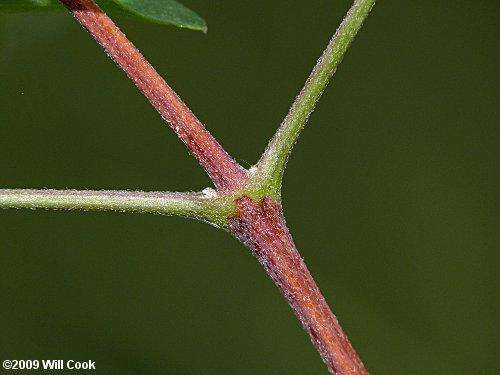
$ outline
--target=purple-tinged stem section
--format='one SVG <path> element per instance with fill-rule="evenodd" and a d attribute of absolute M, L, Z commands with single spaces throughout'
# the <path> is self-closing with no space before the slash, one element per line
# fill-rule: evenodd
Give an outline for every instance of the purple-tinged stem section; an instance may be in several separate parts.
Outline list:
<path fill-rule="evenodd" d="M 255 201 L 246 195 L 236 200 L 237 213 L 229 219 L 230 230 L 238 238 L 249 247 L 275 283 L 301 322 L 331 373 L 339 375 L 369 375 L 325 300 L 295 246 L 292 238 L 286 226 L 281 207 L 277 201 L 268 196 L 264 196 L 260 202 Z"/>
<path fill-rule="evenodd" d="M 111 58 L 119 65 L 147 98 L 159 113 L 165 119 L 202 165 L 219 191 L 224 194 L 236 190 L 243 185 L 247 178 L 247 173 L 222 147 L 213 137 L 177 95 L 112 21 L 92 0 L 60 0 L 106 51 Z"/>

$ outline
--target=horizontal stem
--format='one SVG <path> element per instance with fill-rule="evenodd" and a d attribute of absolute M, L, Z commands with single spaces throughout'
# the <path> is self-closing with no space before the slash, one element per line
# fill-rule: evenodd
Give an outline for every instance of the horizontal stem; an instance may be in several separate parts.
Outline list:
<path fill-rule="evenodd" d="M 222 147 L 156 71 L 106 14 L 91 0 L 60 0 L 106 51 L 111 58 L 119 65 L 176 133 L 186 145 L 204 168 L 220 192 L 225 193 L 233 191 L 243 185 L 247 178 L 245 171 Z"/>
<path fill-rule="evenodd" d="M 0 189 L 0 208 L 25 208 L 34 209 L 41 208 L 48 209 L 81 210 L 113 211 L 126 212 L 152 213 L 183 216 L 200 219 L 221 227 L 225 227 L 225 221 L 223 217 L 227 216 L 227 212 L 223 212 L 225 207 L 216 198 L 204 193 L 152 192 L 132 191 L 121 191 L 105 190 L 101 191 L 81 190 L 62 190 Z"/>
<path fill-rule="evenodd" d="M 331 77 L 338 67 L 351 43 L 374 5 L 376 0 L 355 0 L 352 6 L 311 73 L 303 88 L 293 104 L 277 132 L 269 144 L 257 165 L 260 188 L 265 184 L 266 193 L 279 197 L 283 172 L 290 153 L 299 135 Z"/>

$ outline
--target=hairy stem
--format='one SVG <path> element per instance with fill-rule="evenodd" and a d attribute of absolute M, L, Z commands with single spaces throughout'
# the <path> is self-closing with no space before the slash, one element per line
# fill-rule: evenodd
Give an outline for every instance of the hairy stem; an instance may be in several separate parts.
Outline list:
<path fill-rule="evenodd" d="M 268 196 L 264 196 L 258 203 L 247 196 L 236 200 L 237 211 L 230 219 L 230 229 L 233 234 L 249 247 L 275 283 L 301 322 L 328 368 L 333 374 L 344 375 L 368 375 L 363 365 L 317 286 L 295 246 L 292 238 L 286 226 L 279 202 Z"/>
<path fill-rule="evenodd" d="M 220 192 L 225 193 L 235 190 L 241 186 L 247 179 L 246 172 L 222 147 L 213 137 L 183 102 L 106 14 L 91 0 L 60 0 L 103 47 L 111 58 L 121 67 L 160 114 L 165 119 L 202 165 Z"/>
<path fill-rule="evenodd" d="M 307 121 L 316 104 L 350 45 L 375 3 L 375 0 L 356 0 L 352 6 L 311 73 L 303 88 L 293 104 L 278 130 L 266 149 L 257 165 L 260 187 L 272 196 L 279 197 L 283 172 L 290 153 L 300 133 Z"/>
<path fill-rule="evenodd" d="M 374 4 L 376 0 L 356 0 L 322 56 L 277 132 L 250 176 L 224 150 L 125 36 L 92 0 L 60 0 L 105 49 L 110 56 L 117 62 L 184 142 L 205 169 L 220 193 L 184 193 L 101 191 L 21 190 L 0 189 L 0 208 L 45 208 L 150 212 L 195 217 L 229 230 L 249 247 L 271 277 L 303 325 L 331 373 L 341 375 L 364 375 L 368 374 L 314 281 L 296 248 L 285 223 L 280 202 L 280 189 L 283 170 L 294 143 L 332 75 Z"/>
<path fill-rule="evenodd" d="M 170 215 L 176 215 L 195 218 L 206 221 L 218 226 L 226 227 L 224 219 L 227 215 L 227 208 L 215 198 L 208 197 L 203 193 L 183 193 L 128 191 L 119 191 L 63 190 L 0 189 L 0 208 L 24 208 L 35 209 L 39 208 L 52 209 L 113 211 L 148 213 L 156 213 Z"/>

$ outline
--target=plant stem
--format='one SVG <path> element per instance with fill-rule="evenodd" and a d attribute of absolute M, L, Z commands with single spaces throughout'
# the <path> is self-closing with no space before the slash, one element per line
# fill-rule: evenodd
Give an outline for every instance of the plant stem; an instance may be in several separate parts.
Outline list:
<path fill-rule="evenodd" d="M 122 68 L 184 142 L 205 169 L 218 189 L 218 193 L 181 193 L 98 191 L 22 190 L 0 189 L 0 208 L 42 208 L 112 210 L 136 212 L 152 212 L 193 217 L 198 218 L 227 229 L 249 247 L 271 277 L 301 322 L 331 373 L 339 375 L 364 375 L 368 374 L 314 281 L 296 248 L 285 223 L 280 202 L 280 192 L 283 170 L 294 143 L 332 75 L 374 4 L 376 0 L 356 0 L 320 59 L 286 117 L 258 163 L 250 175 L 231 158 L 125 36 L 92 0 L 60 0 L 105 49 L 108 53 Z"/>
<path fill-rule="evenodd" d="M 203 193 L 182 193 L 160 192 L 125 191 L 54 190 L 12 189 L 0 189 L 0 208 L 27 208 L 34 209 L 38 208 L 53 209 L 78 210 L 116 211 L 125 212 L 154 213 L 170 215 L 176 215 L 195 218 L 209 222 L 220 227 L 227 228 L 226 220 L 228 208 L 217 198 L 209 197 Z"/>
<path fill-rule="evenodd" d="M 256 166 L 258 170 L 260 189 L 279 199 L 283 172 L 290 153 L 300 133 L 307 121 L 316 104 L 350 45 L 375 3 L 375 0 L 356 0 L 352 6 L 323 53 L 289 111 L 287 115 Z"/>
<path fill-rule="evenodd" d="M 92 0 L 60 0 L 103 47 L 109 55 L 125 72 L 147 98 L 159 113 L 165 119 L 202 165 L 220 192 L 226 193 L 236 190 L 247 180 L 247 173 L 222 147 L 213 137 L 177 95 L 112 21 Z"/>
<path fill-rule="evenodd" d="M 314 281 L 296 247 L 285 223 L 280 203 L 269 196 L 264 196 L 260 202 L 256 202 L 247 195 L 236 200 L 237 213 L 229 218 L 231 232 L 251 249 L 253 253 L 273 280 L 301 322 L 328 368 L 333 374 L 344 375 L 350 374 L 363 375 L 368 374 L 363 365 Z"/>

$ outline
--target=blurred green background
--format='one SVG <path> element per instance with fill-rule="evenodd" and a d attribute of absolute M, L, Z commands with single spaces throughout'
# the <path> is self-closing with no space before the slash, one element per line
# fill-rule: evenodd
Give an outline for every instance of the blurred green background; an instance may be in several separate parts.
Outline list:
<path fill-rule="evenodd" d="M 499 143 L 492 130 L 497 119 L 498 1 L 418 1 L 380 1 L 347 55 L 303 133 L 288 164 L 283 187 L 285 214 L 294 239 L 313 275 L 371 374 L 491 374 L 497 370 L 495 231 L 498 221 L 493 202 L 496 180 L 494 155 Z M 94 360 L 101 374 L 326 374 L 326 368 L 279 292 L 246 248 L 226 233 L 196 221 L 173 217 L 112 213 L 0 210 L 0 359 L 59 359 Z M 0 20 L 0 187 L 18 188 L 132 189 L 137 190 L 199 190 L 211 184 L 203 171 L 145 99 L 71 16 L 62 13 L 1 16 Z M 115 17 L 118 24 L 224 146 L 244 167 L 255 163 L 350 5 L 350 1 L 226 1 L 184 0 L 184 4 L 201 14 L 210 26 L 207 34 Z"/>

